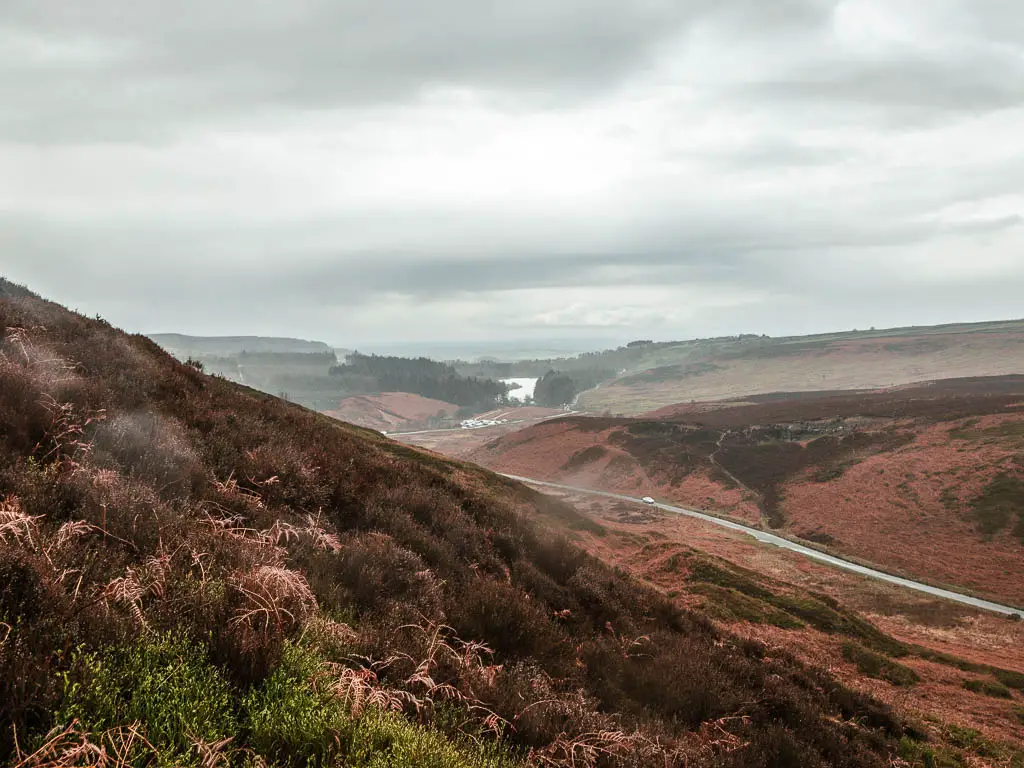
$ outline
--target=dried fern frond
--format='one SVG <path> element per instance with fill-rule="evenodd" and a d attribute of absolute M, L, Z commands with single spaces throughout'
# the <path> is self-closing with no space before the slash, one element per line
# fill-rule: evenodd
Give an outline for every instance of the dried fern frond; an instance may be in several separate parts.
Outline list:
<path fill-rule="evenodd" d="M 292 625 L 302 622 L 317 610 L 317 601 L 304 575 L 280 566 L 263 565 L 243 573 L 236 573 L 230 581 L 231 585 L 245 597 L 245 605 L 237 611 L 232 620 L 234 624 L 246 624 L 256 631 L 268 632 L 273 628 L 280 632 Z"/>
<path fill-rule="evenodd" d="M 214 479 L 213 483 L 218 492 L 227 497 L 239 500 L 248 505 L 256 509 L 261 509 L 265 508 L 265 504 L 262 498 L 259 494 L 241 486 L 239 484 L 232 474 L 223 482 Z"/>
<path fill-rule="evenodd" d="M 83 520 L 65 522 L 58 530 L 53 542 L 53 549 L 60 549 L 66 546 L 74 540 L 91 532 L 99 531 L 99 528 Z"/>
<path fill-rule="evenodd" d="M 401 712 L 407 705 L 419 711 L 423 703 L 410 692 L 382 687 L 379 683 L 378 675 L 374 669 L 367 667 L 355 668 L 331 665 L 332 680 L 328 689 L 346 705 L 354 718 L 358 718 L 370 707 L 388 711 Z"/>
<path fill-rule="evenodd" d="M 635 752 L 648 756 L 655 752 L 660 752 L 656 745 L 638 733 L 628 734 L 621 731 L 602 730 L 572 735 L 561 733 L 551 744 L 544 748 L 531 750 L 527 759 L 539 765 L 555 767 L 572 766 L 576 768 L 594 768 L 603 757 L 610 757 Z"/>
<path fill-rule="evenodd" d="M 104 589 L 101 596 L 108 604 L 113 603 L 126 607 L 141 626 L 147 626 L 142 609 L 142 598 L 146 591 L 139 580 L 137 572 L 133 569 L 128 568 L 124 577 L 115 578 L 108 583 Z"/>
<path fill-rule="evenodd" d="M 147 594 L 162 598 L 165 594 L 167 581 L 171 571 L 171 556 L 165 553 L 158 555 L 154 555 L 147 558 L 139 572 L 138 579 Z"/>
<path fill-rule="evenodd" d="M 298 541 L 301 533 L 300 529 L 289 523 L 277 519 L 270 528 L 260 532 L 261 536 L 268 542 L 277 545 L 286 545 L 292 541 Z"/>
<path fill-rule="evenodd" d="M 322 511 L 318 511 L 316 517 L 308 513 L 306 517 L 307 521 L 306 527 L 302 530 L 309 538 L 315 549 L 325 551 L 338 552 L 342 549 L 340 540 L 336 534 L 326 531 L 321 522 Z"/>
<path fill-rule="evenodd" d="M 158 757 L 158 750 L 145 738 L 138 723 L 114 728 L 95 734 L 87 732 L 76 719 L 65 728 L 55 728 L 48 733 L 43 744 L 31 754 L 25 754 L 17 744 L 12 768 L 127 768 L 139 762 L 149 763 Z"/>
<path fill-rule="evenodd" d="M 193 747 L 199 755 L 201 768 L 217 768 L 221 766 L 229 767 L 232 763 L 232 752 L 227 749 L 234 737 L 228 737 L 215 742 L 207 742 L 201 739 L 194 741 Z"/>
<path fill-rule="evenodd" d="M 35 549 L 39 537 L 38 522 L 43 516 L 31 516 L 26 513 L 17 497 L 9 497 L 0 502 L 0 541 L 7 543 L 15 543 Z"/>

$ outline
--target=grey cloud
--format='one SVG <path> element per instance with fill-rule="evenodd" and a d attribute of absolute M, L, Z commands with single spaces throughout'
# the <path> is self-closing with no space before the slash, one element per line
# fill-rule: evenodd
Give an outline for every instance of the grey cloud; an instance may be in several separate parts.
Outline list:
<path fill-rule="evenodd" d="M 99 311 L 147 320 L 148 330 L 174 330 L 201 316 L 213 331 L 266 332 L 273 306 L 279 333 L 322 337 L 306 318 L 328 307 L 362 311 L 420 302 L 458 302 L 502 292 L 698 285 L 722 292 L 764 292 L 836 318 L 897 304 L 900 293 L 939 312 L 923 273 L 906 266 L 936 242 L 962 259 L 982 260 L 988 240 L 1018 238 L 1023 215 L 1007 199 L 1024 189 L 1024 162 L 1014 150 L 1024 98 L 1024 17 L 1016 0 L 950 0 L 929 19 L 949 33 L 949 43 L 885 48 L 857 57 L 834 40 L 835 3 L 830 0 L 637 0 L 400 3 L 396 0 L 208 2 L 3 0 L 0 4 L 0 160 L 29 157 L 21 167 L 66 183 L 0 185 L 0 270 L 74 305 L 80 295 Z M 549 197 L 544 128 L 530 123 L 522 140 L 529 167 L 521 177 L 485 156 L 510 181 L 475 178 L 459 147 L 418 142 L 424 93 L 443 87 L 465 90 L 493 121 L 497 144 L 523 122 L 562 120 L 582 134 L 593 124 L 598 151 L 550 172 L 587 175 L 608 145 L 619 168 Z M 401 135 L 377 145 L 363 134 L 317 150 L 287 146 L 265 158 L 258 147 L 285 144 L 281 136 L 324 135 L 350 127 L 336 112 L 398 106 L 377 122 Z M 420 151 L 441 157 L 417 178 L 391 180 Z M 163 140 L 172 164 L 139 157 L 138 145 Z M 1024 285 L 1020 272 L 988 284 L 1007 296 Z M 371 157 L 340 184 L 338 168 L 365 150 Z M 447 159 L 465 178 L 441 190 Z M 882 151 L 895 141 L 906 141 L 907 160 Z M 226 153 L 241 133 L 257 150 Z M 486 149 L 492 124 L 485 120 L 473 138 Z M 444 119 L 456 128 L 463 116 L 456 99 Z M 821 263 L 845 264 L 842 285 Z M 966 297 L 984 314 L 983 286 Z M 407 315 L 379 333 L 406 332 Z M 685 69 L 695 50 L 707 72 Z M 876 274 L 887 267 L 896 276 L 879 288 Z M 123 183 L 92 183 L 99 173 Z M 145 205 L 132 206 L 133 183 Z M 96 155 L 95 141 L 116 150 Z"/>
<path fill-rule="evenodd" d="M 207 228 L 163 233 L 150 228 L 54 227 L 46 223 L 7 222 L 0 237 L 0 251 L 33 255 L 15 271 L 46 279 L 61 296 L 78 291 L 114 297 L 153 296 L 168 306 L 215 305 L 221 312 L 250 311 L 263 302 L 360 306 L 398 295 L 422 301 L 509 290 L 630 285 L 743 284 L 752 286 L 778 284 L 791 269 L 836 249 L 893 247 L 923 243 L 936 236 L 993 232 L 1021 225 L 1020 216 L 997 217 L 957 224 L 934 221 L 868 223 L 855 216 L 838 217 L 823 210 L 736 210 L 720 217 L 653 223 L 631 237 L 633 249 L 598 251 L 574 251 L 568 241 L 558 250 L 547 250 L 541 241 L 525 252 L 502 246 L 500 234 L 476 252 L 454 258 L 436 246 L 419 251 L 349 251 L 293 246 L 287 230 L 274 231 L 273 256 L 261 257 L 267 233 L 258 228 L 246 236 Z M 306 222 L 304 226 L 330 231 L 330 222 Z"/>
<path fill-rule="evenodd" d="M 962 56 L 908 57 L 877 61 L 847 61 L 819 66 L 797 78 L 764 81 L 747 86 L 743 90 L 771 103 L 788 100 L 815 103 L 846 103 L 876 109 L 886 107 L 886 121 L 912 119 L 916 113 L 984 112 L 1024 105 L 1024 60 L 1019 53 L 993 51 Z"/>
<path fill-rule="evenodd" d="M 308 3 L 211 1 L 194 5 L 104 0 L 56 5 L 31 0 L 8 0 L 0 10 L 0 25 L 38 43 L 55 46 L 83 40 L 111 49 L 111 58 L 75 62 L 25 61 L 0 92 L 6 104 L 18 107 L 7 114 L 5 131 L 25 140 L 88 135 L 93 138 L 143 134 L 214 116 L 287 107 L 312 109 L 408 100 L 428 86 L 479 87 L 513 91 L 532 100 L 605 88 L 645 60 L 658 43 L 672 36 L 706 1 L 688 4 L 662 0 L 623 3 L 613 0 L 525 1 L 513 3 L 443 0 L 433 3 L 407 3 L 396 0 L 314 0 Z"/>
<path fill-rule="evenodd" d="M 850 159 L 856 154 L 847 148 L 808 145 L 785 139 L 765 137 L 716 153 L 682 153 L 681 157 L 716 164 L 725 169 L 734 170 L 751 169 L 759 171 L 792 167 L 811 167 L 833 165 Z"/>

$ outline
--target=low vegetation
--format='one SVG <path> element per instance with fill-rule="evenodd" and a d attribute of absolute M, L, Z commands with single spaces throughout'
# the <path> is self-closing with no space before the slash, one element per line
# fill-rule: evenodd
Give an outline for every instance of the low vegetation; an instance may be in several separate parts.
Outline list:
<path fill-rule="evenodd" d="M 575 453 L 564 463 L 562 469 L 566 471 L 574 471 L 603 458 L 609 453 L 603 446 L 591 446 Z"/>
<path fill-rule="evenodd" d="M 1024 478 L 1003 471 L 993 479 L 971 503 L 971 514 L 981 533 L 991 536 L 1005 529 L 1013 523 L 1013 532 L 1024 545 Z"/>
<path fill-rule="evenodd" d="M 988 676 L 992 679 L 973 681 L 964 688 L 998 696 L 988 691 L 1016 689 L 1024 692 L 1024 673 L 973 662 L 915 644 L 903 642 L 885 633 L 827 595 L 802 590 L 704 553 L 682 549 L 664 561 L 663 571 L 681 575 L 686 593 L 703 597 L 705 613 L 719 621 L 767 624 L 785 629 L 813 628 L 826 634 L 845 639 L 842 648 L 844 658 L 857 666 L 859 672 L 869 677 L 885 680 L 896 686 L 911 686 L 920 681 L 915 671 L 895 660 L 914 657 L 974 674 Z"/>
<path fill-rule="evenodd" d="M 990 680 L 976 679 L 964 680 L 963 687 L 967 690 L 994 698 L 1008 699 L 1012 699 L 1012 695 L 1010 689 L 998 682 Z"/>
<path fill-rule="evenodd" d="M 845 688 L 825 672 L 721 631 L 701 613 L 680 611 L 665 597 L 598 561 L 537 523 L 583 519 L 570 508 L 479 469 L 423 454 L 175 362 L 144 337 L 131 337 L 0 282 L 0 600 L 0 759 L 21 767 L 96 764 L 101 753 L 123 765 L 243 765 L 502 766 L 523 763 L 545 766 L 879 766 L 889 764 L 903 737 L 924 738 L 882 703 Z M 883 641 L 823 598 L 763 598 L 802 621 L 849 631 L 874 648 Z M 761 598 L 754 583 L 705 567 L 705 582 Z"/>
<path fill-rule="evenodd" d="M 843 657 L 848 661 L 855 664 L 860 673 L 869 677 L 884 680 L 896 686 L 911 686 L 921 681 L 919 675 L 911 668 L 893 661 L 885 656 L 869 650 L 855 643 L 848 642 L 843 644 Z"/>

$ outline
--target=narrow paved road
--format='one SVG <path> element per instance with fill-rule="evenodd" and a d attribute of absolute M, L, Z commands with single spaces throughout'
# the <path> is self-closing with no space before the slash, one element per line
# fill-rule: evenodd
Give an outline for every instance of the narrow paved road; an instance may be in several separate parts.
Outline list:
<path fill-rule="evenodd" d="M 690 516 L 726 528 L 748 534 L 761 542 L 769 543 L 831 565 L 869 577 L 935 596 L 1006 615 L 1013 615 L 1024 618 L 1024 610 L 981 599 L 896 576 L 826 554 L 775 535 L 728 520 L 672 505 L 657 503 L 655 507 L 665 511 Z M 500 473 L 505 477 L 528 484 L 629 502 L 643 504 L 639 498 L 613 493 L 554 483 Z"/>

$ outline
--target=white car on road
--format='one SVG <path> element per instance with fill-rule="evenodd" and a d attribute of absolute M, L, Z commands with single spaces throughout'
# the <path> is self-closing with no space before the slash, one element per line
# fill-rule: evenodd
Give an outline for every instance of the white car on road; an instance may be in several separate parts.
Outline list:
<path fill-rule="evenodd" d="M 652 505 L 655 504 L 655 500 L 652 497 L 648 496 L 644 496 L 646 497 L 642 497 L 641 501 L 646 504 Z"/>

